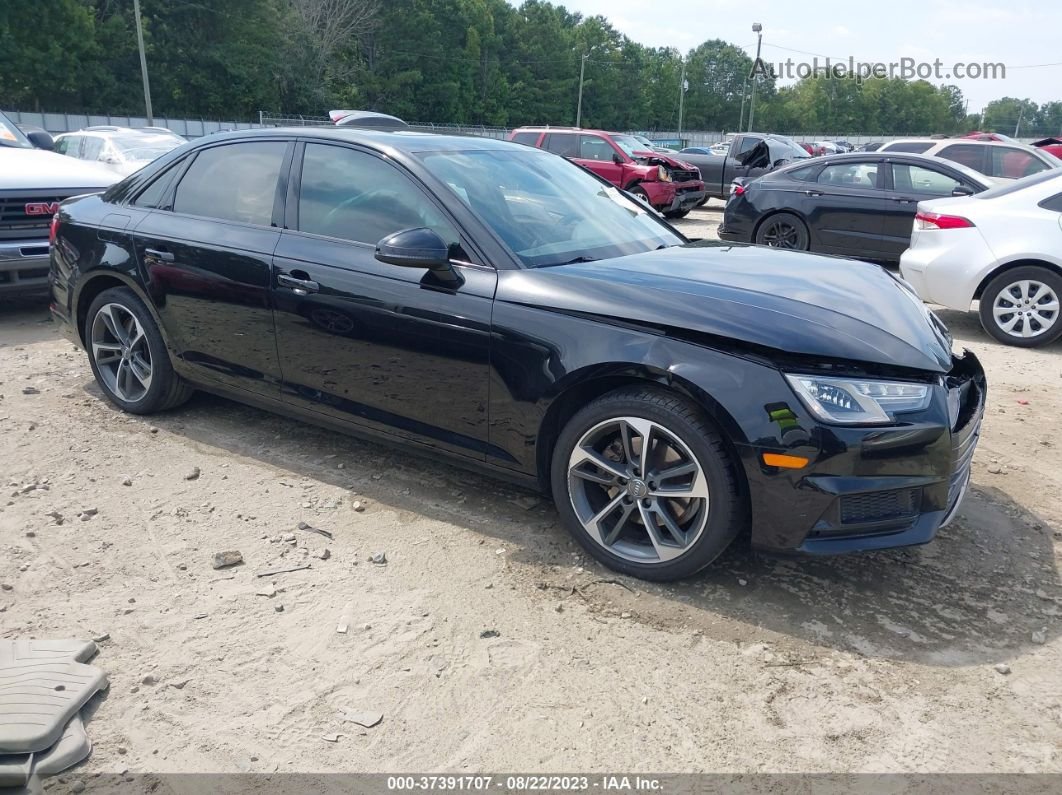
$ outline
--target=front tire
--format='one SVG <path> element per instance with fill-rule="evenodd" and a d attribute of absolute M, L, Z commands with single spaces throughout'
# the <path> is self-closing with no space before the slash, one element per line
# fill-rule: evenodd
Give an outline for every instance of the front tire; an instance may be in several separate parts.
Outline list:
<path fill-rule="evenodd" d="M 1062 293 L 1062 276 L 1046 268 L 1032 265 L 1014 268 L 999 275 L 988 284 L 980 299 L 979 314 L 982 325 L 987 333 L 1001 343 L 1021 347 L 1035 347 L 1047 344 L 1062 336 L 1062 320 L 1059 316 Z"/>
<path fill-rule="evenodd" d="M 806 224 L 794 214 L 782 212 L 770 216 L 760 223 L 755 235 L 755 244 L 784 249 L 806 251 L 810 249 L 810 235 Z"/>
<path fill-rule="evenodd" d="M 92 371 L 102 391 L 111 402 L 124 411 L 135 414 L 149 414 L 173 408 L 187 401 L 194 391 L 173 369 L 164 341 L 152 315 L 138 296 L 128 287 L 117 287 L 102 291 L 90 305 L 87 315 L 84 337 Z"/>
<path fill-rule="evenodd" d="M 560 518 L 578 543 L 597 560 L 615 570 L 647 580 L 666 581 L 688 577 L 713 562 L 748 524 L 747 506 L 739 484 L 739 473 L 718 432 L 695 405 L 683 397 L 653 386 L 622 388 L 595 400 L 572 417 L 561 432 L 552 456 L 551 487 Z"/>
<path fill-rule="evenodd" d="M 690 209 L 681 210 L 669 211 L 664 213 L 665 217 L 672 219 L 680 219 L 686 217 L 691 211 Z"/>

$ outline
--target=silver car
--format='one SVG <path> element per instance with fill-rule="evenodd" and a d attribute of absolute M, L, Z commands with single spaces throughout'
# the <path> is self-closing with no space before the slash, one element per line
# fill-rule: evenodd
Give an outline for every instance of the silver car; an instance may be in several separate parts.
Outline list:
<path fill-rule="evenodd" d="M 57 136 L 55 140 L 55 152 L 83 160 L 97 162 L 122 176 L 131 174 L 166 153 L 186 142 L 183 137 L 164 128 L 126 128 L 113 126 L 88 127 L 78 131 Z"/>

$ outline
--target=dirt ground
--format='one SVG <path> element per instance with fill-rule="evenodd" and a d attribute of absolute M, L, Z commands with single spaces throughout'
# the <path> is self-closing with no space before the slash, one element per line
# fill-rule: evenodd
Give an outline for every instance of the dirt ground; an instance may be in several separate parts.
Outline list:
<path fill-rule="evenodd" d="M 1058 568 L 1062 539 L 1062 345 L 1028 352 L 994 344 L 969 314 L 940 312 L 956 338 L 980 355 L 990 377 L 990 400 L 970 494 L 957 520 L 926 547 L 830 559 L 772 559 L 736 546 L 706 572 L 679 585 L 659 586 L 614 576 L 576 552 L 547 501 L 485 478 L 201 394 L 176 412 L 145 419 L 123 415 L 101 398 L 84 354 L 60 339 L 43 306 L 9 301 L 0 307 L 0 638 L 103 637 L 95 664 L 107 670 L 112 686 L 92 705 L 87 727 L 96 749 L 74 775 L 128 771 L 773 772 L 1062 772 L 1062 593 Z M 681 223 L 695 234 L 709 234 L 721 213 L 712 207 Z M 246 564 L 218 572 L 210 566 L 214 552 L 239 549 Z M 373 729 L 344 720 L 347 713 L 376 711 L 384 717 Z M 257 570 L 306 561 L 311 567 L 265 578 Z M 300 521 L 334 533 L 333 541 L 296 527 Z M 386 565 L 368 562 L 385 551 Z"/>

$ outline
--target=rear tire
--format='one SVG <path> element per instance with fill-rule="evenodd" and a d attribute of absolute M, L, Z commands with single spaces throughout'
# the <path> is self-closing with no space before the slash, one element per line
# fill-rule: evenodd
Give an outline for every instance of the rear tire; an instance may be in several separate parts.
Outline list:
<path fill-rule="evenodd" d="M 760 223 L 756 231 L 754 242 L 759 245 L 791 250 L 808 251 L 810 246 L 810 235 L 806 224 L 798 217 L 791 213 L 781 212 L 769 216 Z"/>
<path fill-rule="evenodd" d="M 1011 269 L 994 278 L 986 287 L 980 299 L 979 314 L 982 325 L 986 332 L 996 340 L 1009 345 L 1031 348 L 1051 343 L 1062 336 L 1062 318 L 1060 314 L 1060 300 L 1062 296 L 1062 276 L 1045 267 L 1031 265 Z"/>
<path fill-rule="evenodd" d="M 104 291 L 95 298 L 87 313 L 84 337 L 92 371 L 104 395 L 115 405 L 124 411 L 135 414 L 149 414 L 174 408 L 186 402 L 195 391 L 173 369 L 165 343 L 152 315 L 139 297 L 128 287 L 116 287 Z"/>
<path fill-rule="evenodd" d="M 666 581 L 688 577 L 713 562 L 748 525 L 748 507 L 739 483 L 740 474 L 718 432 L 694 403 L 681 396 L 651 385 L 620 388 L 591 402 L 571 418 L 560 433 L 552 457 L 550 485 L 560 518 L 578 543 L 593 557 L 612 569 L 647 580 Z"/>

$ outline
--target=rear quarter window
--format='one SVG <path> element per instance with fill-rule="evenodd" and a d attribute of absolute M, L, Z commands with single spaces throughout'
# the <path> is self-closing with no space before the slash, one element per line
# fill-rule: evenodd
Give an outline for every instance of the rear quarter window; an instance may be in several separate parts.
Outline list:
<path fill-rule="evenodd" d="M 540 132 L 518 132 L 513 135 L 512 141 L 518 143 L 531 146 L 536 146 L 540 136 Z"/>

